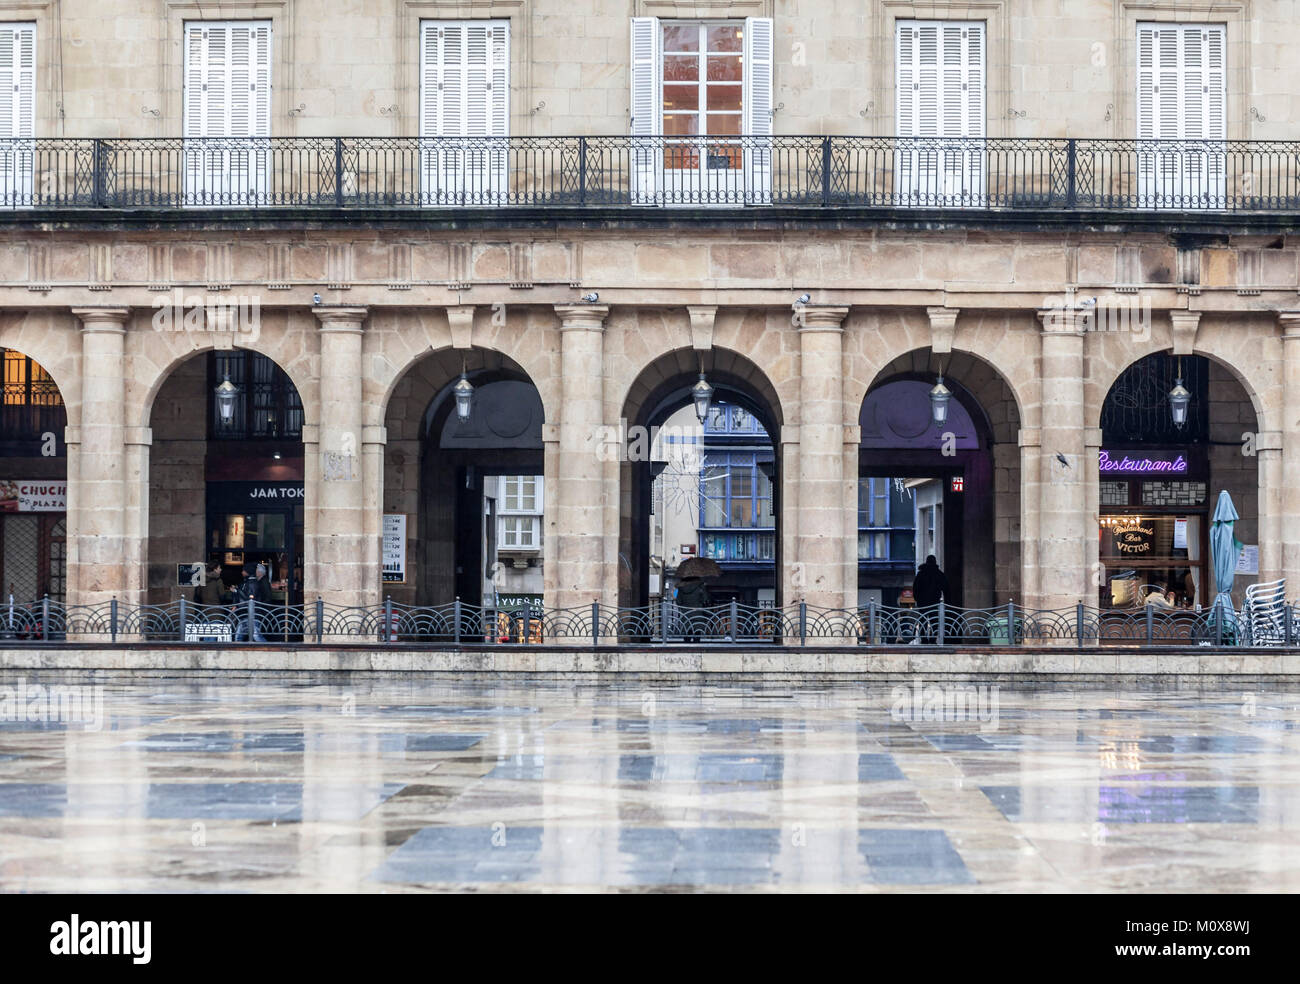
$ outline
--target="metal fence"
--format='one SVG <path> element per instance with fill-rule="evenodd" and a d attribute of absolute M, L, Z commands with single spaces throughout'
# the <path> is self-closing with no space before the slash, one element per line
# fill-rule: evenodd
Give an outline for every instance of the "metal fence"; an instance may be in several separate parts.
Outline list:
<path fill-rule="evenodd" d="M 563 136 L 452 138 L 355 137 L 0 139 L 0 208 L 299 208 L 751 206 L 1104 210 L 1186 210 L 1284 212 L 1300 208 L 1300 143 L 1278 141 L 1194 141 L 988 138 L 970 139 L 809 135 L 750 137 Z"/>
<path fill-rule="evenodd" d="M 979 609 L 939 605 L 920 610 L 871 604 L 860 609 L 825 609 L 799 604 L 783 608 L 745 606 L 734 602 L 707 608 L 682 608 L 671 602 L 636 608 L 591 605 L 565 609 L 534 607 L 477 607 L 456 602 L 439 606 L 407 606 L 390 601 L 371 607 L 336 606 L 319 600 L 300 607 L 251 602 L 209 608 L 182 600 L 164 605 L 133 606 L 115 600 L 94 606 L 70 606 L 47 598 L 0 608 L 0 646 L 78 641 L 122 643 L 149 642 L 212 644 L 247 642 L 299 645 L 343 643 L 483 646 L 550 643 L 652 645 L 813 645 L 848 641 L 863 646 L 1022 646 L 1039 644 L 1185 646 L 1300 645 L 1300 605 L 1289 604 L 1264 612 L 1217 615 L 1217 610 L 1099 609 L 1081 605 L 1061 610 L 1037 610 L 1015 604 Z"/>

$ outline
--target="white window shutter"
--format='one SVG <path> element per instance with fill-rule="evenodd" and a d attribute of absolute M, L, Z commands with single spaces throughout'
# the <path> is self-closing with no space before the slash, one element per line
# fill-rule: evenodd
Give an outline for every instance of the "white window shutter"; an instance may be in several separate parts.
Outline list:
<path fill-rule="evenodd" d="M 633 204 L 654 204 L 657 200 L 657 189 L 661 186 L 663 153 L 659 138 L 662 133 L 662 33 L 658 17 L 635 17 L 631 19 L 630 94 L 631 135 L 647 138 L 643 141 L 632 140 L 630 167 L 631 196 Z"/>
<path fill-rule="evenodd" d="M 504 139 L 509 135 L 509 22 L 500 20 L 451 21 L 425 20 L 421 26 L 421 137 L 428 140 L 421 143 L 421 200 L 425 205 L 495 205 L 505 192 L 508 166 L 508 148 Z"/>
<path fill-rule="evenodd" d="M 33 204 L 35 101 L 35 26 L 28 24 L 0 24 L 0 140 L 4 141 L 0 146 L 0 205 L 12 207 L 28 207 Z"/>
<path fill-rule="evenodd" d="M 771 141 L 752 138 L 771 137 L 772 131 L 774 30 L 772 18 L 750 17 L 745 19 L 744 36 L 742 108 L 744 116 L 744 135 L 750 139 L 746 141 L 745 158 L 746 202 L 750 204 L 769 204 L 771 200 Z"/>
<path fill-rule="evenodd" d="M 1138 204 L 1147 207 L 1212 207 L 1221 204 L 1225 189 L 1226 155 L 1217 145 L 1226 140 L 1226 38 L 1224 25 L 1152 23 L 1138 25 L 1136 134 L 1138 139 L 1189 143 L 1140 147 L 1138 157 Z"/>

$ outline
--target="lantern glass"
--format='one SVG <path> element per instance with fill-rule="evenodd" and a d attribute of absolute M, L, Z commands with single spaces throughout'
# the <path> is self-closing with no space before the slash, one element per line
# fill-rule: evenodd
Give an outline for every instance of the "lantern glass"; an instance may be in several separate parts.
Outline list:
<path fill-rule="evenodd" d="M 231 383 L 227 374 L 222 382 L 215 389 L 218 413 L 223 424 L 229 424 L 233 418 L 235 401 L 240 391 L 238 387 Z"/>
<path fill-rule="evenodd" d="M 1181 428 L 1186 424 L 1189 406 L 1191 399 L 1191 394 L 1183 385 L 1182 379 L 1178 378 L 1174 387 L 1169 394 L 1172 419 L 1175 426 Z"/>
<path fill-rule="evenodd" d="M 472 412 L 474 388 L 464 373 L 454 387 L 456 410 L 459 421 L 466 422 L 470 419 Z"/>
<path fill-rule="evenodd" d="M 941 427 L 946 423 L 948 411 L 948 405 L 951 398 L 951 392 L 943 383 L 941 376 L 938 382 L 930 391 L 929 395 L 932 411 L 932 418 L 935 425 Z"/>
<path fill-rule="evenodd" d="M 713 387 L 707 382 L 705 375 L 701 373 L 697 382 L 692 388 L 691 393 L 697 416 L 700 422 L 704 423 L 708 415 L 714 391 Z"/>

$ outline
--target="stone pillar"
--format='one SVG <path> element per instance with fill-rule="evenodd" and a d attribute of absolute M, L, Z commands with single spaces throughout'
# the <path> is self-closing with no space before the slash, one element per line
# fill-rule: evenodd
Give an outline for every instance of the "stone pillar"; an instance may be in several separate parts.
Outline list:
<path fill-rule="evenodd" d="M 617 580 L 607 558 L 606 499 L 618 493 L 605 482 L 607 471 L 596 450 L 603 422 L 603 338 L 608 307 L 593 305 L 557 305 L 555 309 L 561 323 L 561 390 L 558 443 L 556 456 L 555 603 L 559 608 L 572 608 L 598 601 L 604 606 L 615 606 L 617 599 Z"/>
<path fill-rule="evenodd" d="M 1041 484 L 1039 478 L 1039 461 L 1041 450 L 1039 429 L 1021 428 L 1018 433 L 1020 461 L 1021 574 L 1020 594 L 1013 598 L 998 598 L 999 603 L 1011 600 L 1030 607 L 1036 607 L 1040 596 L 1039 547 Z"/>
<path fill-rule="evenodd" d="M 798 466 L 799 499 L 796 516 L 797 542 L 795 559 L 800 565 L 805 588 L 792 601 L 804 600 L 811 606 L 837 609 L 856 604 L 856 585 L 851 603 L 846 587 L 844 538 L 846 501 L 843 469 L 844 455 L 842 323 L 848 312 L 848 307 L 804 307 L 798 329 L 800 345 L 800 440 Z"/>
<path fill-rule="evenodd" d="M 1300 310 L 1277 312 L 1283 340 L 1283 388 L 1282 401 L 1283 413 L 1280 419 L 1281 441 L 1281 485 L 1280 514 L 1288 521 L 1279 523 L 1281 544 L 1280 561 L 1281 575 L 1288 579 L 1288 591 L 1293 598 L 1300 589 L 1300 408 Z M 1266 471 L 1261 467 L 1259 477 L 1262 489 Z M 1261 522 L 1261 545 L 1264 527 Z"/>
<path fill-rule="evenodd" d="M 1088 557 L 1088 539 L 1096 536 L 1096 528 L 1090 525 L 1096 504 L 1086 502 L 1087 470 L 1097 466 L 1096 461 L 1087 461 L 1083 375 L 1084 333 L 1080 311 L 1054 309 L 1040 312 L 1042 359 L 1042 412 L 1038 466 L 1040 486 L 1038 546 L 1039 607 L 1049 609 L 1072 609 L 1078 602 L 1090 600 L 1091 574 Z"/>
<path fill-rule="evenodd" d="M 363 512 L 362 590 L 368 604 L 379 604 L 388 592 L 382 581 L 382 528 L 384 509 L 384 464 L 387 441 L 387 428 L 381 425 L 369 425 L 362 428 L 361 461 Z M 409 581 L 412 558 L 407 556 Z"/>
<path fill-rule="evenodd" d="M 306 536 L 313 541 L 311 550 L 304 552 L 311 565 L 304 572 L 306 598 L 313 599 L 318 595 L 328 604 L 347 606 L 379 604 L 378 572 L 367 568 L 367 559 L 377 556 L 378 547 L 367 543 L 366 501 L 361 452 L 363 437 L 362 375 L 362 335 L 367 309 L 350 307 L 318 307 L 313 310 L 319 320 L 320 366 L 320 412 L 315 456 L 306 458 L 306 469 L 316 472 L 317 501 L 306 505 L 315 512 L 315 530 Z"/>
<path fill-rule="evenodd" d="M 1084 604 L 1090 607 L 1099 607 L 1101 598 L 1101 589 L 1107 583 L 1104 569 L 1100 560 L 1100 488 L 1099 457 L 1102 444 L 1102 429 L 1089 427 L 1085 432 L 1085 478 L 1084 501 L 1087 508 L 1088 518 L 1087 534 L 1085 543 L 1087 568 L 1089 573 L 1087 584 L 1088 594 L 1083 597 Z"/>
<path fill-rule="evenodd" d="M 1284 527 L 1282 520 L 1283 498 L 1285 494 L 1283 478 L 1284 458 L 1283 436 L 1277 431 L 1261 431 L 1256 434 L 1258 501 L 1257 539 L 1259 550 L 1259 573 L 1256 580 L 1261 583 L 1285 576 L 1282 559 Z"/>
<path fill-rule="evenodd" d="M 75 477 L 76 491 L 70 496 L 67 531 L 70 605 L 102 605 L 114 598 L 132 606 L 144 601 L 139 588 L 145 576 L 143 569 L 127 572 L 130 565 L 142 566 L 138 513 L 129 516 L 125 405 L 125 335 L 129 308 L 73 308 L 72 313 L 82 322 L 82 400 L 80 429 L 68 435 L 78 440 L 69 444 L 69 478 Z"/>

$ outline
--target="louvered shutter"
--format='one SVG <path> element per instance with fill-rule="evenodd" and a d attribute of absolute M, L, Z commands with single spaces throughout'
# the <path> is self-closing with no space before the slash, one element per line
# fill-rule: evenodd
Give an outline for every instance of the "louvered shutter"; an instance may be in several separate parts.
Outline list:
<path fill-rule="evenodd" d="M 630 167 L 631 196 L 633 204 L 654 204 L 658 199 L 657 190 L 662 184 L 662 71 L 662 35 L 659 18 L 655 17 L 635 17 L 631 19 L 630 96 L 631 135 L 645 140 L 632 139 Z"/>
<path fill-rule="evenodd" d="M 1221 207 L 1225 191 L 1226 87 L 1225 28 L 1221 25 L 1139 24 L 1137 50 L 1137 139 L 1172 142 L 1138 146 L 1139 204 L 1148 207 Z"/>
<path fill-rule="evenodd" d="M 185 31 L 185 85 L 182 132 L 191 141 L 185 148 L 186 204 L 257 204 L 265 202 L 270 165 L 271 59 L 272 26 L 269 21 L 239 22 L 188 22 Z"/>
<path fill-rule="evenodd" d="M 35 26 L 28 24 L 7 24 L 0 27 L 0 204 L 9 207 L 30 207 L 33 203 L 35 67 Z"/>
<path fill-rule="evenodd" d="M 984 23 L 978 22 L 898 21 L 896 28 L 896 109 L 899 146 L 896 162 L 896 197 L 902 203 L 945 205 L 976 204 L 983 200 L 983 139 L 985 132 L 985 66 Z"/>
<path fill-rule="evenodd" d="M 503 199 L 506 186 L 509 125 L 509 33 L 507 21 L 445 21 L 427 20 L 422 22 L 421 55 L 421 127 L 422 201 L 429 205 L 495 204 Z"/>
<path fill-rule="evenodd" d="M 769 18 L 750 17 L 745 19 L 744 36 L 742 109 L 744 116 L 744 134 L 747 138 L 745 161 L 746 202 L 750 204 L 767 204 L 771 202 L 771 140 L 772 127 L 773 81 L 773 20 Z"/>

